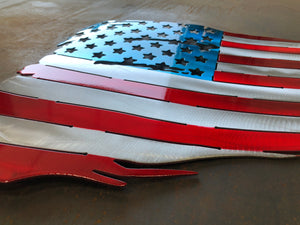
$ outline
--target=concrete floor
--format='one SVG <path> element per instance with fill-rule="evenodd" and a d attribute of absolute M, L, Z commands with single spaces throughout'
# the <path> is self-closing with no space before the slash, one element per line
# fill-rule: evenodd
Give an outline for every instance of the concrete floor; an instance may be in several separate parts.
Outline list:
<path fill-rule="evenodd" d="M 0 186 L 0 224 L 110 224 L 132 224 L 203 224 L 207 225 L 222 224 L 254 224 L 258 225 L 277 224 L 300 225 L 300 159 L 279 160 L 243 158 L 245 159 L 214 159 L 169 166 L 170 168 L 194 170 L 199 172 L 199 176 L 180 178 L 158 179 L 129 179 L 127 189 L 117 189 L 79 180 L 53 177 L 36 179 Z M 136 19 L 166 21 L 201 24 L 228 31 L 265 36 L 269 36 L 300 40 L 300 1 L 296 0 L 212 0 L 168 1 L 106 0 L 98 1 L 60 0 L 39 1 L 17 0 L 0 0 L 0 81 L 14 75 L 16 71 L 29 64 L 37 63 L 42 56 L 52 53 L 57 44 L 84 27 L 107 19 Z"/>

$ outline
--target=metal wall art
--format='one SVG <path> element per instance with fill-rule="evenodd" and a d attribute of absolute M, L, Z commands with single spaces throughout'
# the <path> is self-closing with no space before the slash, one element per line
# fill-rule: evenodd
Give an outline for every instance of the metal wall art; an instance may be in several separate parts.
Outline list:
<path fill-rule="evenodd" d="M 79 177 L 106 184 L 124 187 L 125 183 L 109 175 L 143 177 L 189 175 L 197 173 L 190 171 L 146 168 L 148 165 L 179 162 L 213 157 L 244 156 L 286 158 L 300 156 L 300 42 L 229 33 L 198 25 L 186 25 L 174 23 L 145 21 L 107 21 L 86 28 L 60 44 L 54 54 L 46 56 L 37 64 L 27 66 L 15 76 L 0 83 L 0 182 L 8 182 L 34 176 L 51 175 L 63 175 Z M 135 163 L 142 168 L 127 168 L 128 163 Z"/>

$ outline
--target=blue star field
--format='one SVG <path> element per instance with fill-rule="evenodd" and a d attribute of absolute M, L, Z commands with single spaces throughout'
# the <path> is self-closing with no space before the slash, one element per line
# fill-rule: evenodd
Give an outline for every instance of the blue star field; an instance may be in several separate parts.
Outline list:
<path fill-rule="evenodd" d="M 144 21 L 127 21 L 121 22 L 109 21 L 93 25 L 77 33 L 66 41 L 60 44 L 55 54 L 91 60 L 96 64 L 124 65 L 165 72 L 182 76 L 208 80 L 212 80 L 216 66 L 219 53 L 220 44 L 224 33 L 214 29 L 196 25 L 189 24 L 185 25 L 175 23 Z"/>

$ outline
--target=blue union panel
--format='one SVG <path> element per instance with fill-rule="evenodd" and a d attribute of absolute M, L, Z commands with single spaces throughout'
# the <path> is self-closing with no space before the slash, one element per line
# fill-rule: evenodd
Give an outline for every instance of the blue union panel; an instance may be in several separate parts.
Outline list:
<path fill-rule="evenodd" d="M 126 21 L 122 22 L 108 21 L 91 26 L 79 32 L 73 37 L 59 45 L 60 48 L 55 52 L 56 54 L 86 59 L 95 61 L 95 64 L 115 64 L 139 67 L 147 69 L 162 71 L 178 75 L 208 80 L 212 80 L 216 65 L 219 52 L 219 48 L 223 33 L 220 31 L 198 25 L 184 25 L 175 23 L 144 21 Z"/>

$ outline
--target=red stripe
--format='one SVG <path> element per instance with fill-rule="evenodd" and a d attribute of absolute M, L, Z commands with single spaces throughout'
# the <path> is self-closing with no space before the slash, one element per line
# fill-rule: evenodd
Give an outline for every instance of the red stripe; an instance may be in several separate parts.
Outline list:
<path fill-rule="evenodd" d="M 219 62 L 230 63 L 247 65 L 256 66 L 272 67 L 277 68 L 300 69 L 300 61 L 287 60 L 275 59 L 256 58 L 228 55 L 219 54 Z"/>
<path fill-rule="evenodd" d="M 250 85 L 263 86 L 272 87 L 289 88 L 300 89 L 300 79 L 298 78 L 288 78 L 280 77 L 268 76 L 264 76 L 248 74 L 235 73 L 227 72 L 215 71 L 214 76 L 214 81 L 231 83 L 242 84 Z"/>
<path fill-rule="evenodd" d="M 281 47 L 270 46 L 266 46 L 249 44 L 240 43 L 225 41 L 224 40 L 221 42 L 221 46 L 226 47 L 236 48 L 252 50 L 263 51 L 274 52 L 283 53 L 287 53 L 300 54 L 300 48 Z"/>
<path fill-rule="evenodd" d="M 44 150 L 18 146 L 8 145 L 0 143 L 0 157 L 1 155 L 0 164 L 1 168 L 0 173 L 0 182 L 5 183 L 26 178 L 49 175 L 58 175 L 79 177 L 97 182 L 103 183 L 116 186 L 126 186 L 125 182 L 100 175 L 94 172 L 95 169 L 102 169 L 106 167 L 115 166 L 112 158 L 90 155 L 86 155 L 66 153 L 51 151 L 46 151 Z"/>
<path fill-rule="evenodd" d="M 290 40 L 277 38 L 265 37 L 249 35 L 241 34 L 232 33 L 228 32 L 224 32 L 224 35 L 226 35 L 235 37 L 251 39 L 261 40 L 274 41 L 283 42 L 287 42 L 300 43 L 300 41 Z"/>
<path fill-rule="evenodd" d="M 93 155 L 74 154 L 27 147 L 11 145 L 0 143 L 0 182 L 8 182 L 32 177 L 48 175 L 61 175 L 78 177 L 98 182 L 116 186 L 126 186 L 125 182 L 106 176 L 101 175 L 94 171 L 99 171 L 106 174 L 110 174 L 127 177 L 155 177 L 183 175 L 191 175 L 196 173 L 191 171 L 156 169 L 131 169 L 121 166 L 114 161 L 115 159 L 108 157 Z"/>
<path fill-rule="evenodd" d="M 94 88 L 111 91 L 127 94 L 144 97 L 176 103 L 187 105 L 196 106 L 226 110 L 277 115 L 300 116 L 300 103 L 296 102 L 291 102 L 275 101 L 245 98 L 212 94 L 203 93 L 158 86 L 126 81 L 118 79 L 113 79 L 67 70 L 59 69 L 38 64 L 34 65 L 28 66 L 20 73 L 25 74 L 35 74 L 34 77 L 44 79 Z"/>
<path fill-rule="evenodd" d="M 77 127 L 104 131 L 121 134 L 168 142 L 193 145 L 207 146 L 216 148 L 238 150 L 267 151 L 300 151 L 300 133 L 269 132 L 261 131 L 250 131 L 230 129 L 211 128 L 192 125 L 186 125 L 163 121 L 139 117 L 122 113 L 99 109 L 59 103 L 52 101 L 19 96 L 6 93 L 0 91 L 0 99 L 2 106 L 0 109 L 0 114 L 3 115 L 40 121 Z"/>

